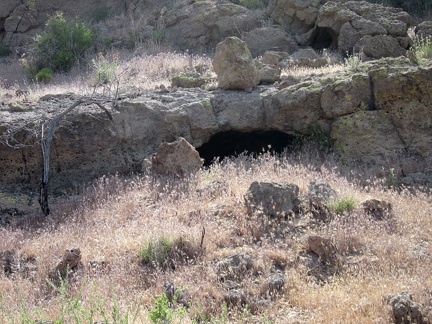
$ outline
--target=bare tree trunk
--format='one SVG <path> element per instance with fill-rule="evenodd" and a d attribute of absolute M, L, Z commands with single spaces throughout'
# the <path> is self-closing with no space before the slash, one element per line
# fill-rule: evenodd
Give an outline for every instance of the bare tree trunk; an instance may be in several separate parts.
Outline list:
<path fill-rule="evenodd" d="M 83 103 L 89 104 L 93 103 L 97 105 L 105 111 L 111 121 L 113 120 L 110 112 L 99 102 L 94 99 L 81 98 L 76 101 L 68 108 L 64 111 L 56 115 L 51 121 L 49 125 L 47 134 L 45 139 L 45 124 L 42 124 L 41 135 L 41 146 L 43 162 L 43 174 L 41 183 L 39 191 L 39 203 L 42 211 L 45 216 L 48 216 L 50 213 L 48 198 L 50 159 L 51 145 L 54 135 L 56 129 L 59 123 L 63 117 L 71 111 L 78 106 Z"/>

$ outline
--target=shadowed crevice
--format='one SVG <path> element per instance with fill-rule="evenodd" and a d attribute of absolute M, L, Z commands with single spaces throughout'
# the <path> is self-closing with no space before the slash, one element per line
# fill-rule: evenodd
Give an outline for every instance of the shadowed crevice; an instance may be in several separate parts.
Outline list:
<path fill-rule="evenodd" d="M 257 154 L 269 151 L 269 150 L 275 153 L 282 153 L 285 149 L 292 150 L 300 144 L 300 136 L 285 133 L 278 131 L 259 131 L 249 132 L 227 131 L 218 133 L 212 136 L 208 142 L 197 148 L 197 150 L 202 158 L 206 161 L 204 163 L 207 167 L 217 158 L 223 159 L 227 157 L 236 156 L 242 153 L 257 155 Z"/>

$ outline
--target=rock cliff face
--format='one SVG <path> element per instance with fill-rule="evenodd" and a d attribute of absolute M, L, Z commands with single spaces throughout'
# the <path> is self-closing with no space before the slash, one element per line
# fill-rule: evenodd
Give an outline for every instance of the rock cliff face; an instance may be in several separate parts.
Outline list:
<path fill-rule="evenodd" d="M 173 49 L 212 52 L 217 44 L 227 37 L 234 36 L 242 38 L 250 48 L 254 57 L 261 55 L 268 50 L 285 51 L 290 54 L 296 51 L 299 46 L 311 45 L 316 49 L 329 48 L 343 53 L 362 52 L 370 58 L 395 57 L 402 55 L 411 44 L 407 32 L 411 24 L 411 16 L 402 10 L 362 1 L 332 0 L 273 0 L 263 1 L 264 8 L 257 10 L 251 10 L 227 0 L 212 0 L 196 1 L 192 0 L 160 1 L 125 0 L 91 1 L 78 0 L 73 2 L 64 0 L 51 1 L 41 0 L 24 1 L 20 0 L 6 0 L 0 9 L 0 42 L 14 48 L 31 44 L 34 35 L 41 32 L 48 17 L 58 11 L 64 12 L 66 17 L 77 17 L 91 23 L 101 39 L 107 39 L 117 46 L 128 46 L 139 40 L 145 43 L 168 43 Z M 423 24 L 418 30 L 427 35 L 428 26 Z"/>
<path fill-rule="evenodd" d="M 213 135 L 228 131 L 250 132 L 255 131 L 279 131 L 289 134 L 307 134 L 312 126 L 317 126 L 334 141 L 334 149 L 347 159 L 351 158 L 378 163 L 398 153 L 410 155 L 427 162 L 432 160 L 432 82 L 432 65 L 422 67 L 410 64 L 406 58 L 380 60 L 367 63 L 364 71 L 354 74 L 345 72 L 301 83 L 279 90 L 272 86 L 259 86 L 251 92 L 222 90 L 209 91 L 199 90 L 181 90 L 169 93 L 160 91 L 147 92 L 135 98 L 120 100 L 118 111 L 113 111 L 113 121 L 109 120 L 103 112 L 91 107 L 83 107 L 70 114 L 62 121 L 54 139 L 51 160 L 51 188 L 58 192 L 89 181 L 104 174 L 137 172 L 141 170 L 143 159 L 149 156 L 160 143 L 183 137 L 195 147 L 199 147 L 210 140 Z M 33 191 L 37 190 L 41 172 L 41 153 L 33 132 L 40 130 L 40 121 L 46 119 L 73 102 L 72 98 L 53 98 L 38 103 L 36 109 L 22 112 L 0 111 L 0 134 L 5 134 L 14 127 L 9 143 L 14 144 L 12 137 L 25 146 L 16 149 L 0 144 L 0 187 L 5 190 L 29 189 Z M 431 169 L 423 171 L 432 176 Z"/>

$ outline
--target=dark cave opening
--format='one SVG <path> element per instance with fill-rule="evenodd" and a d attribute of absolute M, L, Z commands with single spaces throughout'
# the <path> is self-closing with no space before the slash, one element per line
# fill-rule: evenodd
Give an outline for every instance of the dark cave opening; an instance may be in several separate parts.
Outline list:
<path fill-rule="evenodd" d="M 274 153 L 282 153 L 285 149 L 289 151 L 293 150 L 299 146 L 300 136 L 285 133 L 278 131 L 257 131 L 249 132 L 228 131 L 218 133 L 212 136 L 208 142 L 197 148 L 197 150 L 202 158 L 205 160 L 204 165 L 209 166 L 215 159 L 219 158 L 222 160 L 227 157 L 237 156 L 243 153 L 250 154 L 255 156 L 261 153 L 270 151 Z"/>
<path fill-rule="evenodd" d="M 317 27 L 312 38 L 312 42 L 311 47 L 315 49 L 315 50 L 332 49 L 336 49 L 337 47 L 337 36 L 334 31 L 328 28 L 323 28 Z"/>

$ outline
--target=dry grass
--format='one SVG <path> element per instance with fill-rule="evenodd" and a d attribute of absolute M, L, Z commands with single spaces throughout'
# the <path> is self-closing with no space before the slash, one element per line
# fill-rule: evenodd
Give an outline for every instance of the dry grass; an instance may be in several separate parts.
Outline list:
<path fill-rule="evenodd" d="M 164 284 L 170 281 L 185 291 L 191 304 L 184 317 L 177 321 L 187 323 L 204 316 L 223 322 L 331 323 L 386 323 L 390 321 L 389 306 L 382 301 L 385 295 L 409 290 L 417 301 L 430 306 L 432 251 L 432 196 L 420 191 L 391 191 L 367 169 L 352 170 L 329 157 L 322 163 L 313 155 L 297 158 L 265 155 L 257 159 L 242 157 L 213 166 L 184 181 L 167 181 L 149 176 L 124 179 L 117 177 L 101 179 L 78 200 L 60 202 L 53 206 L 53 215 L 42 227 L 22 229 L 0 229 L 0 251 L 13 250 L 15 255 L 34 256 L 37 262 L 37 272 L 28 276 L 0 274 L 0 318 L 3 323 L 40 319 L 60 319 L 71 298 L 76 297 L 82 307 L 95 308 L 95 320 L 102 320 L 101 308 L 111 316 L 112 310 L 118 308 L 121 314 L 137 309 L 136 323 L 149 323 L 148 313 L 154 305 L 154 298 L 162 293 Z M 302 194 L 306 193 L 308 183 L 315 178 L 324 178 L 340 195 L 353 197 L 356 203 L 372 197 L 393 203 L 395 216 L 391 223 L 373 221 L 357 210 L 325 224 L 309 222 L 307 216 L 289 231 L 273 237 L 271 225 L 263 236 L 253 238 L 252 230 L 258 220 L 247 217 L 243 197 L 252 181 L 283 181 L 297 184 Z M 204 249 L 189 263 L 179 263 L 169 269 L 144 265 L 139 252 L 147 242 L 165 238 L 175 239 L 182 237 L 198 245 L 205 227 Z M 299 258 L 305 250 L 305 238 L 311 234 L 329 237 L 345 260 L 338 272 L 321 282 L 308 275 L 308 270 Z M 250 299 L 249 312 L 239 308 L 229 308 L 225 313 L 223 304 L 227 284 L 220 281 L 215 266 L 216 261 L 239 252 L 249 253 L 253 259 L 253 267 L 236 283 Z M 55 267 L 65 249 L 80 247 L 83 256 L 82 267 L 70 280 L 68 290 L 62 294 L 53 292 L 45 282 L 49 272 Z M 284 272 L 285 288 L 276 296 L 269 295 L 267 282 L 277 269 Z M 216 180 L 226 184 L 219 192 L 211 184 Z M 353 170 L 362 175 L 362 181 L 354 181 Z M 63 323 L 75 322 L 69 312 Z M 365 177 L 369 183 L 367 187 L 355 183 L 365 183 Z M 262 305 L 256 302 L 260 298 L 265 301 Z M 131 316 L 126 322 L 133 322 Z"/>
<path fill-rule="evenodd" d="M 18 58 L 7 58 L 0 62 L 0 69 L 2 73 L 0 81 L 0 101 L 7 104 L 13 102 L 22 100 L 31 101 L 36 101 L 41 97 L 48 94 L 59 94 L 71 92 L 89 96 L 95 93 L 113 93 L 116 84 L 95 87 L 95 73 L 92 69 L 90 63 L 85 63 L 98 58 L 98 53 L 86 58 L 82 63 L 77 65 L 67 74 L 55 74 L 52 80 L 47 84 L 29 80 L 27 75 Z M 119 82 L 119 91 L 126 93 L 135 93 L 142 90 L 153 89 L 162 85 L 166 87 L 170 86 L 171 78 L 176 74 L 192 68 L 198 64 L 208 64 L 211 68 L 211 59 L 206 55 L 183 54 L 172 52 L 149 54 L 138 49 L 133 52 L 122 50 L 113 50 L 104 56 L 108 58 L 116 57 L 118 61 L 116 71 Z M 25 97 L 15 95 L 18 89 L 28 91 Z"/>

